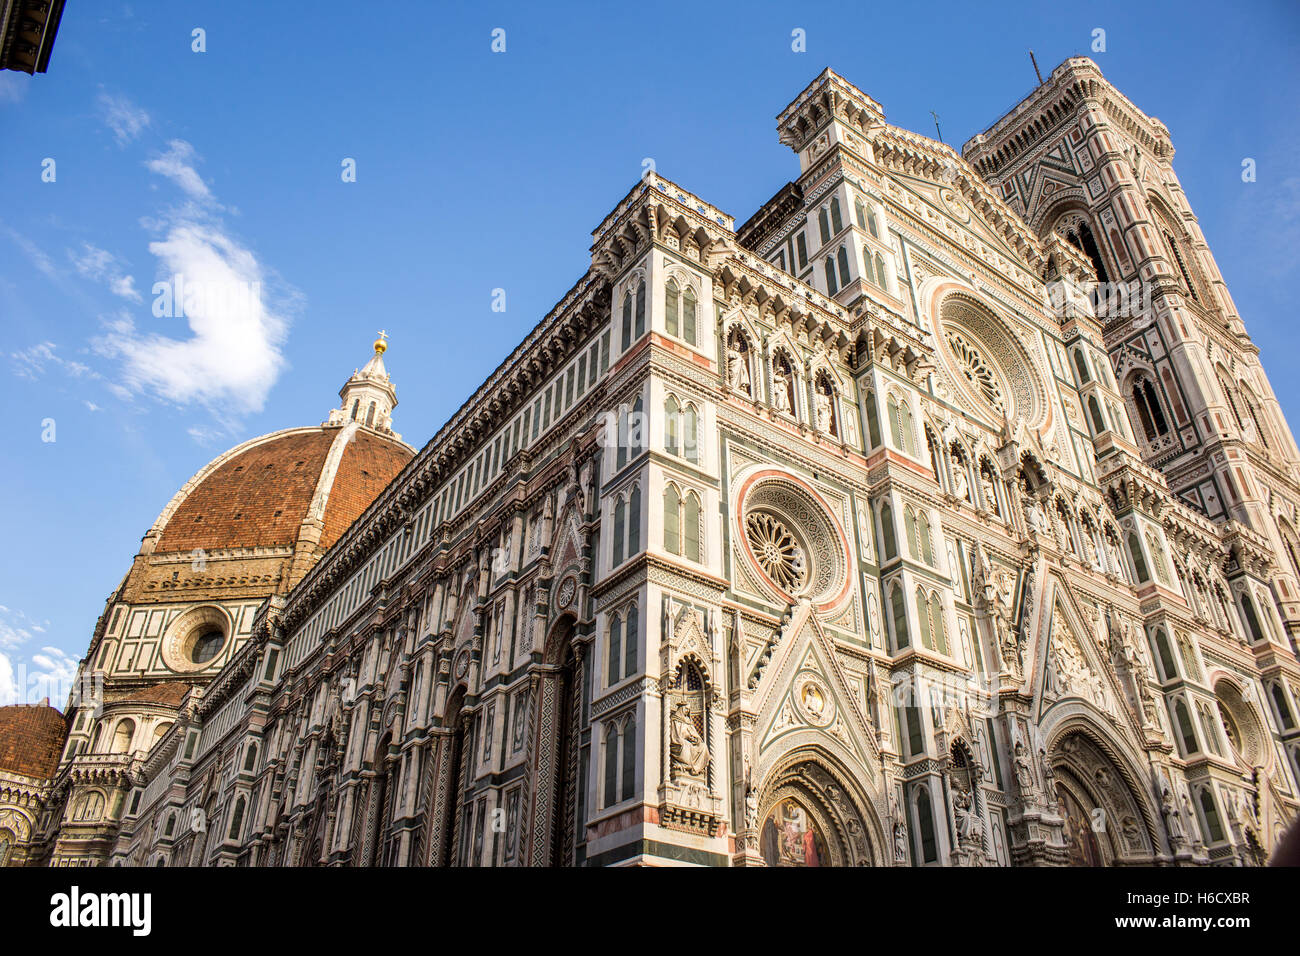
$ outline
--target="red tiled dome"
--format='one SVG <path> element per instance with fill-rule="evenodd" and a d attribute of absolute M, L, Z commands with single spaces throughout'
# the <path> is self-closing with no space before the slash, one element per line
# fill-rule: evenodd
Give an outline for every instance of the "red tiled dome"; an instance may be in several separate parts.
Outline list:
<path fill-rule="evenodd" d="M 414 452 L 399 440 L 353 425 L 287 429 L 245 443 L 212 461 L 188 483 L 161 514 L 153 529 L 159 538 L 154 553 L 295 545 L 304 521 L 314 517 L 323 521 L 322 547 L 330 547 L 412 457 Z"/>
<path fill-rule="evenodd" d="M 43 779 L 53 776 L 57 769 L 67 729 L 65 718 L 59 711 L 45 703 L 37 705 L 20 705 L 0 707 L 0 770 Z"/>

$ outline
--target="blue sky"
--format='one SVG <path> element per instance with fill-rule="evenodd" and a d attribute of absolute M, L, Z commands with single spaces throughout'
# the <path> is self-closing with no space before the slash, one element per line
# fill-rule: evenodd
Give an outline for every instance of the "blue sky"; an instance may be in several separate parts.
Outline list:
<path fill-rule="evenodd" d="M 222 449 L 271 429 L 323 422 L 346 375 L 366 360 L 376 329 L 389 330 L 388 366 L 399 390 L 395 427 L 418 448 L 586 269 L 591 230 L 637 179 L 648 156 L 661 173 L 743 221 L 798 171 L 794 155 L 776 141 L 774 115 L 828 65 L 883 104 L 889 121 L 931 136 L 937 111 L 945 140 L 958 148 L 1026 95 L 1035 83 L 1027 51 L 1034 48 L 1044 74 L 1069 55 L 1091 54 L 1115 85 L 1173 132 L 1175 166 L 1288 415 L 1300 413 L 1300 384 L 1289 365 L 1300 344 L 1291 296 L 1300 241 L 1300 136 L 1293 122 L 1300 93 L 1300 9 L 1294 3 L 1137 5 L 953 4 L 441 4 L 409 2 L 285 4 L 238 2 L 159 3 L 69 0 L 46 76 L 0 75 L 0 387 L 10 435 L 0 476 L 0 704 L 52 695 L 58 707 L 105 600 L 126 573 L 142 536 L 177 487 Z M 178 271 L 255 290 L 261 309 L 229 299 L 180 318 L 153 315 L 153 283 Z M 1256 159 L 1257 182 L 1240 181 L 1244 157 Z M 490 51 L 492 29 L 505 29 L 506 52 Z M 791 51 L 793 29 L 806 30 L 806 52 Z M 506 312 L 491 311 L 495 288 L 506 289 Z M 205 30 L 206 53 L 191 50 L 193 29 Z M 341 163 L 355 159 L 356 182 L 342 182 Z M 1091 52 L 1095 29 L 1105 30 L 1106 52 Z M 43 160 L 54 159 L 54 182 L 42 182 Z"/>

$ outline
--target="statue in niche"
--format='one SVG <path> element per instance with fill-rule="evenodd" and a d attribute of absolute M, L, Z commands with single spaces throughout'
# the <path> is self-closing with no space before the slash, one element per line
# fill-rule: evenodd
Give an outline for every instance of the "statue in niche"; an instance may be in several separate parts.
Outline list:
<path fill-rule="evenodd" d="M 970 501 L 970 491 L 965 462 L 961 455 L 956 449 L 950 450 L 951 470 L 953 485 L 953 490 L 956 497 L 963 500 Z"/>
<path fill-rule="evenodd" d="M 1032 495 L 1025 493 L 1023 503 L 1027 527 L 1032 533 L 1045 536 L 1051 534 L 1051 528 L 1049 520 L 1046 516 L 1038 499 Z"/>
<path fill-rule="evenodd" d="M 737 332 L 733 332 L 728 343 L 727 362 L 727 377 L 729 388 L 752 397 L 752 388 L 750 376 L 748 356 L 748 347 L 744 337 Z"/>
<path fill-rule="evenodd" d="M 1032 770 L 1023 742 L 1018 740 L 1014 747 L 1013 760 L 1018 789 L 1022 797 L 1027 800 L 1031 798 L 1034 792 L 1034 784 Z"/>
<path fill-rule="evenodd" d="M 997 499 L 993 477 L 989 472 L 990 470 L 986 461 L 979 470 L 979 478 L 983 500 L 986 509 L 995 516 L 1001 517 L 1000 507 Z"/>
<path fill-rule="evenodd" d="M 819 384 L 815 396 L 815 406 L 817 426 L 820 431 L 831 435 L 835 435 L 835 427 L 832 397 L 829 392 L 829 387 Z"/>
<path fill-rule="evenodd" d="M 709 756 L 708 749 L 698 728 L 689 704 L 685 699 L 676 701 L 671 717 L 671 754 L 675 778 L 680 771 L 697 778 L 703 777 L 707 768 Z"/>
<path fill-rule="evenodd" d="M 779 357 L 774 360 L 772 369 L 773 385 L 772 405 L 776 411 L 788 414 L 793 414 L 793 388 L 792 377 L 784 360 Z"/>
<path fill-rule="evenodd" d="M 1176 854 L 1185 842 L 1183 830 L 1178 808 L 1167 783 L 1162 789 L 1161 798 L 1161 812 L 1165 819 L 1170 845 Z"/>
<path fill-rule="evenodd" d="M 956 787 L 953 793 L 955 822 L 959 844 L 963 846 L 972 845 L 982 848 L 983 832 L 982 820 L 973 808 L 971 792 Z"/>

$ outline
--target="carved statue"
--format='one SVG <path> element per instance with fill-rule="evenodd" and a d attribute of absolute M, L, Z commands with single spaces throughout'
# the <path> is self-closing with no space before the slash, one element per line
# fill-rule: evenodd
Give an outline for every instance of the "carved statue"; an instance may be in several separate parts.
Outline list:
<path fill-rule="evenodd" d="M 950 458 L 952 466 L 951 472 L 952 476 L 954 493 L 959 499 L 970 500 L 970 490 L 966 470 L 966 464 L 958 453 L 950 453 Z"/>
<path fill-rule="evenodd" d="M 896 863 L 905 863 L 907 858 L 907 841 L 906 828 L 901 819 L 895 821 L 893 829 L 894 835 L 894 857 Z"/>
<path fill-rule="evenodd" d="M 792 413 L 790 377 L 783 363 L 778 361 L 773 363 L 772 373 L 773 381 L 773 388 L 772 405 L 778 412 Z"/>
<path fill-rule="evenodd" d="M 1014 755 L 1013 759 L 1018 789 L 1022 796 L 1027 799 L 1034 793 L 1034 784 L 1032 770 L 1025 748 L 1022 741 L 1017 741 L 1014 748 Z"/>
<path fill-rule="evenodd" d="M 817 425 L 818 429 L 828 434 L 832 432 L 833 420 L 832 401 L 831 396 L 818 389 L 815 396 L 815 405 Z"/>
<path fill-rule="evenodd" d="M 986 509 L 996 516 L 1001 517 L 1001 513 L 992 479 L 985 469 L 981 468 L 979 472 L 979 479 L 983 498 Z"/>
<path fill-rule="evenodd" d="M 1165 819 L 1171 847 L 1176 853 L 1185 842 L 1182 824 L 1176 804 L 1167 783 L 1162 789 L 1161 798 L 1161 811 Z"/>
<path fill-rule="evenodd" d="M 671 716 L 671 753 L 674 771 L 681 769 L 694 777 L 702 777 L 707 769 L 709 757 L 708 749 L 694 722 L 689 705 L 686 701 L 682 700 L 676 703 Z"/>
<path fill-rule="evenodd" d="M 953 798 L 956 827 L 959 843 L 963 846 L 972 845 L 982 848 L 983 839 L 983 829 L 982 822 L 978 814 L 973 810 L 971 793 L 955 787 Z"/>
<path fill-rule="evenodd" d="M 740 339 L 736 337 L 729 343 L 727 358 L 727 378 L 729 387 L 736 391 L 752 395 L 750 376 L 747 358 Z"/>

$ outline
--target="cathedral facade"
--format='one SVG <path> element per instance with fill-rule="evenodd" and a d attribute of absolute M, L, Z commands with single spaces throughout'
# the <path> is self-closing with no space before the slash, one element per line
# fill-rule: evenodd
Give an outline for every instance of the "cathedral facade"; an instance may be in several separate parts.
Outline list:
<path fill-rule="evenodd" d="M 327 425 L 268 436 L 273 478 L 212 477 L 255 453 L 242 445 L 199 474 L 164 512 L 99 626 L 82 669 L 104 692 L 72 702 L 68 737 L 22 859 L 59 865 L 1250 865 L 1262 862 L 1300 806 L 1299 451 L 1172 168 L 1169 132 L 1075 58 L 961 152 L 886 123 L 881 105 L 827 69 L 778 116 L 779 140 L 797 154 L 800 174 L 744 223 L 651 172 L 593 230 L 590 269 L 449 421 L 413 458 L 388 425 L 396 397 L 379 357 L 351 379 Z M 289 441 L 325 449 L 270 518 L 304 451 Z M 344 482 L 350 448 L 386 465 Z M 194 552 L 239 566 L 191 572 Z M 248 538 L 231 515 L 247 510 L 263 530 Z"/>

